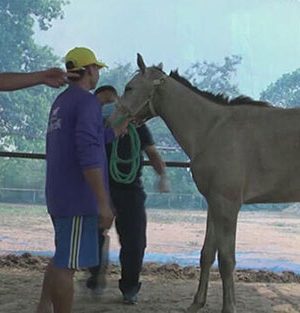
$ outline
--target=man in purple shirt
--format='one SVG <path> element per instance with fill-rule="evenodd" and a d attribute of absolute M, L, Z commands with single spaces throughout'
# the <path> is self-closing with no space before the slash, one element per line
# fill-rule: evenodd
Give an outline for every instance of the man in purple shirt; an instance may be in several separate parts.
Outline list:
<path fill-rule="evenodd" d="M 112 225 L 113 215 L 110 206 L 107 163 L 105 148 L 105 144 L 125 131 L 128 124 L 127 120 L 116 128 L 104 129 L 101 108 L 96 97 L 88 91 L 96 87 L 99 77 L 99 70 L 106 65 L 97 60 L 95 54 L 90 49 L 79 47 L 69 51 L 65 58 L 66 67 L 68 72 L 77 73 L 79 77 L 69 79 L 73 81 L 68 88 L 57 97 L 50 111 L 47 133 L 46 152 L 47 169 L 46 182 L 46 198 L 48 211 L 53 222 L 55 234 L 55 253 L 47 268 L 45 273 L 42 292 L 37 311 L 39 313 L 51 313 L 54 308 L 54 313 L 71 313 L 73 300 L 73 277 L 75 270 L 82 268 L 98 265 L 98 226 L 106 230 Z"/>

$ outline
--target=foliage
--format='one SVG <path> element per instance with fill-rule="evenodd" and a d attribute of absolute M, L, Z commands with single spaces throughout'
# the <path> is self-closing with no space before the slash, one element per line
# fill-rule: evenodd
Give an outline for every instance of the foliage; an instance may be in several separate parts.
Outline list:
<path fill-rule="evenodd" d="M 63 17 L 62 7 L 68 1 L 52 0 L 24 0 L 21 2 L 17 0 L 0 0 L 0 17 L 1 21 L 0 28 L 0 71 L 33 71 L 57 65 L 59 59 L 54 55 L 49 47 L 41 47 L 36 44 L 32 38 L 34 22 L 37 21 L 41 29 L 46 30 L 51 26 L 51 20 Z M 11 93 L 1 93 L 0 98 L 0 132 L 1 136 L 0 147 L 1 150 L 12 150 L 43 151 L 44 143 L 44 129 L 45 131 L 49 105 L 57 92 L 45 87 L 37 87 Z"/>
<path fill-rule="evenodd" d="M 14 70 L 18 71 L 21 69 L 27 71 L 39 69 L 42 66 L 46 66 L 53 61 L 51 57 L 50 49 L 45 47 L 43 48 L 37 46 L 34 42 L 32 36 L 34 32 L 33 27 L 36 20 L 42 30 L 46 30 L 50 27 L 52 19 L 63 18 L 62 6 L 69 2 L 65 1 L 55 0 L 0 0 L 0 20 L 1 18 L 0 31 L 1 35 L 0 40 L 1 53 L 0 64 L 0 71 L 10 71 Z"/>
<path fill-rule="evenodd" d="M 214 62 L 209 62 L 205 61 L 201 62 L 196 62 L 189 67 L 185 72 L 185 76 L 189 79 L 191 83 L 201 90 L 210 91 L 216 94 L 223 93 L 227 95 L 233 97 L 239 95 L 238 85 L 232 82 L 233 77 L 237 70 L 236 67 L 240 64 L 242 60 L 241 56 L 235 55 L 224 58 L 224 64 L 220 65 Z"/>
<path fill-rule="evenodd" d="M 124 91 L 124 90 L 126 83 L 130 80 L 133 75 L 134 70 L 133 72 L 132 65 L 128 63 L 124 65 L 118 63 L 115 67 L 104 70 L 101 72 L 100 77 L 100 85 L 113 85 L 117 90 L 120 96 Z"/>
<path fill-rule="evenodd" d="M 42 30 L 47 30 L 51 25 L 51 20 L 63 17 L 62 7 L 69 2 L 57 0 L 0 0 L 0 71 L 16 72 L 25 71 L 34 71 L 59 65 L 59 61 L 50 48 L 38 46 L 33 39 L 33 27 L 36 21 Z M 19 91 L 0 94 L 0 150 L 10 150 L 44 152 L 44 147 L 46 126 L 50 104 L 58 92 L 46 87 L 41 86 Z M 44 162 L 27 161 L 16 159 L 7 160 L 1 157 L 0 162 L 0 183 L 2 187 L 7 186 L 21 188 L 40 188 L 43 184 Z"/>
<path fill-rule="evenodd" d="M 300 106 L 300 83 L 299 85 L 300 77 L 300 68 L 292 72 L 282 75 L 276 82 L 272 83 L 261 93 L 260 98 L 265 101 L 268 101 L 274 105 L 281 107 L 293 107 Z"/>

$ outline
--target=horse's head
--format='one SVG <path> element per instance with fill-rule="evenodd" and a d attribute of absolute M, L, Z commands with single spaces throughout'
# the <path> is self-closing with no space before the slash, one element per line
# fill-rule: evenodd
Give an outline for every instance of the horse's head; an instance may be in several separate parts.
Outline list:
<path fill-rule="evenodd" d="M 129 81 L 125 88 L 124 94 L 121 97 L 119 101 L 119 109 L 131 117 L 132 117 L 138 122 L 142 122 L 147 120 L 157 115 L 154 105 L 154 100 L 157 95 L 159 88 L 163 83 L 166 77 L 162 70 L 162 64 L 158 65 L 160 66 L 146 67 L 146 66 L 141 55 L 139 53 L 137 57 L 137 62 L 139 69 L 138 73 Z"/>

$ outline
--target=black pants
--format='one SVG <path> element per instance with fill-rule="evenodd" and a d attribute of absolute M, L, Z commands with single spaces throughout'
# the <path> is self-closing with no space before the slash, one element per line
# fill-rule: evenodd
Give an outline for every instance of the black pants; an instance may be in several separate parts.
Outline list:
<path fill-rule="evenodd" d="M 104 243 L 105 237 L 103 234 L 103 230 L 101 229 L 100 228 L 98 233 L 99 255 L 99 265 L 92 267 L 89 268 L 89 271 L 94 278 L 95 282 L 96 285 L 97 283 L 97 278 L 100 272 L 102 261 L 103 263 L 103 258 L 102 251 Z M 96 287 L 96 286 L 97 285 L 93 286 Z"/>
<path fill-rule="evenodd" d="M 143 189 L 139 188 L 125 189 L 112 189 L 111 192 L 112 201 L 116 210 L 116 221 L 115 219 L 116 229 L 118 234 L 121 247 L 119 258 L 120 258 L 121 268 L 121 278 L 119 282 L 119 287 L 122 292 L 128 292 L 139 288 L 139 278 L 142 267 L 144 253 L 146 246 L 146 216 L 145 205 L 146 195 Z"/>
<path fill-rule="evenodd" d="M 140 287 L 139 278 L 142 267 L 145 248 L 146 248 L 146 214 L 145 205 L 146 195 L 143 189 L 139 188 L 133 188 L 129 189 L 123 188 L 121 189 L 111 188 L 111 196 L 116 212 L 116 216 L 115 223 L 121 247 L 119 257 L 121 265 L 121 278 L 119 281 L 119 287 L 122 293 L 130 292 L 135 290 L 138 291 Z M 99 253 L 100 265 L 102 260 L 102 249 L 104 240 L 104 236 L 102 234 L 102 230 L 99 230 Z M 90 272 L 95 279 L 99 273 L 101 266 L 97 266 L 89 269 Z"/>

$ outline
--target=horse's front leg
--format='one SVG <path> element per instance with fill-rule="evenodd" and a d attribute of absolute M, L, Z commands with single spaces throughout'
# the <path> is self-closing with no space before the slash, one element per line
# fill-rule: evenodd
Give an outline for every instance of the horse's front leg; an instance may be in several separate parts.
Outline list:
<path fill-rule="evenodd" d="M 206 233 L 203 247 L 201 252 L 200 265 L 201 270 L 199 283 L 197 292 L 195 295 L 193 303 L 187 311 L 191 313 L 193 312 L 197 312 L 204 306 L 206 302 L 208 286 L 210 269 L 215 260 L 216 248 L 216 241 L 214 233 L 214 225 L 211 216 L 210 210 L 208 209 Z"/>
<path fill-rule="evenodd" d="M 240 205 L 227 200 L 228 199 L 216 197 L 212 202 L 214 202 L 212 213 L 213 222 L 215 228 L 216 242 L 218 253 L 218 262 L 223 288 L 223 304 L 222 313 L 236 313 L 236 306 L 233 273 L 235 266 L 235 246 L 236 236 L 237 218 Z"/>

